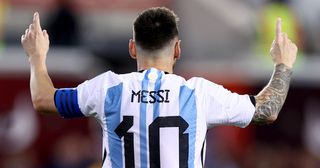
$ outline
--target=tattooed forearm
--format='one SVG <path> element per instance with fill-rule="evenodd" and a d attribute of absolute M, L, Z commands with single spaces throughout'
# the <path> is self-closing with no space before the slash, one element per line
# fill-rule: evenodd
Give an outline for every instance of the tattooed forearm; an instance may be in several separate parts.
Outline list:
<path fill-rule="evenodd" d="M 255 95 L 256 103 L 256 111 L 253 117 L 252 122 L 259 125 L 264 124 L 272 123 L 277 117 L 285 101 L 289 88 L 290 81 L 292 73 L 292 69 L 283 64 L 278 64 L 275 68 L 274 72 L 270 80 L 268 85 L 256 96 Z"/>

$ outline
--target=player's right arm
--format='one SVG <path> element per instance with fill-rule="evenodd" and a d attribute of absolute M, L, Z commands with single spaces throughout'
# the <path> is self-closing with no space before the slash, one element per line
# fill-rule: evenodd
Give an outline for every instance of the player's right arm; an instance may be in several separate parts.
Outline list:
<path fill-rule="evenodd" d="M 285 101 L 289 88 L 290 81 L 292 73 L 292 68 L 295 62 L 297 53 L 297 46 L 288 38 L 287 34 L 281 31 L 281 20 L 282 19 L 278 18 L 276 26 L 276 37 L 272 45 L 270 52 L 275 66 L 273 74 L 268 84 L 259 94 L 255 96 L 256 106 L 256 110 L 253 117 L 252 122 L 253 123 L 261 125 L 262 124 L 268 124 L 274 122 L 277 118 L 280 111 Z"/>
<path fill-rule="evenodd" d="M 39 112 L 58 114 L 57 109 L 54 102 L 54 96 L 56 89 L 53 84 L 48 74 L 46 63 L 46 59 L 47 53 L 49 49 L 49 38 L 47 32 L 42 30 L 40 24 L 39 14 L 35 12 L 32 23 L 26 31 L 24 35 L 22 35 L 21 40 L 22 45 L 27 55 L 30 65 L 30 88 L 33 105 L 36 111 Z"/>
<path fill-rule="evenodd" d="M 49 37 L 46 31 L 41 29 L 39 14 L 35 12 L 32 23 L 21 38 L 21 42 L 29 60 L 30 66 L 30 88 L 33 105 L 36 111 L 44 113 L 57 114 L 65 118 L 71 118 L 89 116 L 99 117 L 98 111 L 101 111 L 99 104 L 102 97 L 104 92 L 99 91 L 104 88 L 102 86 L 113 85 L 112 81 L 117 81 L 113 77 L 113 73 L 107 72 L 81 84 L 76 88 L 56 89 L 53 84 L 48 74 L 46 63 L 46 59 L 49 48 Z M 111 82 L 103 83 L 105 78 L 107 79 L 112 78 Z"/>

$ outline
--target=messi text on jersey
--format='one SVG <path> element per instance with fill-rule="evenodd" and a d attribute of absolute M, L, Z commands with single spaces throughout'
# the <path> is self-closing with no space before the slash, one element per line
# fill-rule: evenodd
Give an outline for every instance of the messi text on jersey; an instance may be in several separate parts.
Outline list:
<path fill-rule="evenodd" d="M 132 90 L 131 102 L 137 101 L 139 103 L 157 103 L 155 102 L 162 103 L 169 103 L 169 96 L 170 90 L 160 90 L 152 91 L 144 90 L 134 91 Z"/>

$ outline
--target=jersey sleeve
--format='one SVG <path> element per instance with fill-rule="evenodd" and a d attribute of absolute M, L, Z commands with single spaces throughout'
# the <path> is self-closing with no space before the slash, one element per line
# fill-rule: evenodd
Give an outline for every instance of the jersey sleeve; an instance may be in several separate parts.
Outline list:
<path fill-rule="evenodd" d="M 97 118 L 101 117 L 101 111 L 102 111 L 105 93 L 105 89 L 110 83 L 108 83 L 111 74 L 114 74 L 109 71 L 94 78 L 86 81 L 82 83 L 75 88 L 58 89 L 55 94 L 55 104 L 57 108 L 60 115 L 65 118 L 86 117 L 93 117 Z"/>
<path fill-rule="evenodd" d="M 101 116 L 101 112 L 104 105 L 105 89 L 109 84 L 108 82 L 110 77 L 110 71 L 109 71 L 94 78 L 90 80 L 88 80 L 77 86 L 78 93 L 78 97 L 79 107 L 81 111 L 85 116 L 90 117 L 100 118 Z"/>
<path fill-rule="evenodd" d="M 250 99 L 250 95 L 240 95 L 236 93 L 233 93 L 220 85 L 214 83 L 206 80 L 202 78 L 200 86 L 202 86 L 200 89 L 203 96 L 202 100 L 203 108 L 206 114 L 206 118 L 208 127 L 219 125 L 231 125 L 239 127 L 246 127 L 251 121 L 255 111 L 255 106 Z"/>

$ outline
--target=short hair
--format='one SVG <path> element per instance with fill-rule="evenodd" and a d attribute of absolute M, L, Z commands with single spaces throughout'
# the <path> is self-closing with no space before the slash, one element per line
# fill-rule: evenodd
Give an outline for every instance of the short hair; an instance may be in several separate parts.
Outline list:
<path fill-rule="evenodd" d="M 134 22 L 134 33 L 135 41 L 142 49 L 150 51 L 161 49 L 174 39 L 174 38 L 178 36 L 178 23 L 179 19 L 175 13 L 171 10 L 165 7 L 154 7 L 148 9 L 144 11 L 138 16 Z"/>

